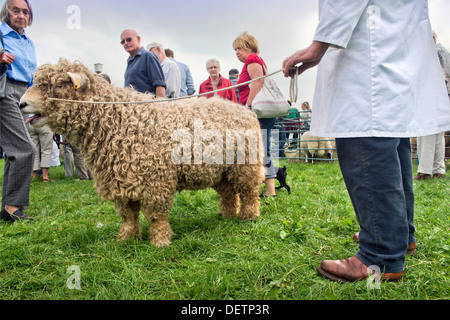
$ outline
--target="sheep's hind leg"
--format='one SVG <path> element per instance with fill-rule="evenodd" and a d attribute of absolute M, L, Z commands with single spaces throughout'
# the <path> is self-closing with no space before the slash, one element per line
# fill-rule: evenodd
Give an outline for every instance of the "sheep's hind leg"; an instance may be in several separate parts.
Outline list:
<path fill-rule="evenodd" d="M 242 220 L 255 220 L 259 218 L 260 214 L 260 205 L 259 188 L 257 187 L 250 190 L 240 193 L 241 203 L 239 218 Z"/>
<path fill-rule="evenodd" d="M 229 183 L 223 182 L 215 187 L 215 189 L 218 194 L 220 198 L 219 207 L 219 215 L 225 218 L 231 218 L 237 216 L 239 211 L 239 195 L 234 191 L 232 186 Z"/>
<path fill-rule="evenodd" d="M 114 204 L 117 214 L 122 217 L 124 221 L 120 229 L 118 237 L 119 240 L 125 240 L 132 239 L 136 237 L 141 238 L 141 228 L 139 224 L 139 218 L 140 202 L 121 199 L 114 200 Z"/>

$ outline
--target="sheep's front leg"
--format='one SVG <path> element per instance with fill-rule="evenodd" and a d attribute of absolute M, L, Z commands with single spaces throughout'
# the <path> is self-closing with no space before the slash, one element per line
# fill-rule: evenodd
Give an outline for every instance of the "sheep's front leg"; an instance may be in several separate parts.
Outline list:
<path fill-rule="evenodd" d="M 119 240 L 125 240 L 132 239 L 135 237 L 141 238 L 141 228 L 139 224 L 139 219 L 140 201 L 131 201 L 127 199 L 118 199 L 114 201 L 114 204 L 117 214 L 124 219 L 124 221 L 120 229 L 118 237 Z"/>
<path fill-rule="evenodd" d="M 142 209 L 144 215 L 149 222 L 150 226 L 148 230 L 150 242 L 157 247 L 163 247 L 168 246 L 171 242 L 172 236 L 173 234 L 168 218 L 169 213 L 172 206 L 172 200 L 162 203 L 157 204 L 153 203 L 143 202 Z"/>
<path fill-rule="evenodd" d="M 148 229 L 150 241 L 157 247 L 164 247 L 170 245 L 173 233 L 168 219 L 168 213 L 154 213 L 154 217 L 151 221 L 149 229 Z"/>

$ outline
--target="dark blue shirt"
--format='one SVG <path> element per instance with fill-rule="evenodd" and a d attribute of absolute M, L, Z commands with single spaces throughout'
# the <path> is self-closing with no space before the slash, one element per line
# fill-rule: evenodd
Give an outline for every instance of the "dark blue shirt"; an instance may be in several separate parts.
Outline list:
<path fill-rule="evenodd" d="M 162 68 L 156 55 L 149 51 L 148 51 L 141 47 L 141 48 L 133 59 L 128 58 L 127 63 L 127 67 L 125 73 L 125 87 L 131 86 L 136 90 L 143 93 L 156 93 L 156 87 L 161 86 L 165 88 L 166 87 L 165 80 Z"/>

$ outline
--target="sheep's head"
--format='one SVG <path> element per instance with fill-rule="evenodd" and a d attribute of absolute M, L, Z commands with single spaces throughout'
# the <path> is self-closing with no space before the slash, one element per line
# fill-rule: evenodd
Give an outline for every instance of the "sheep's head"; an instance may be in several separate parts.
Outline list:
<path fill-rule="evenodd" d="M 42 126 L 48 123 L 56 132 L 62 133 L 66 133 L 68 122 L 76 121 L 74 110 L 79 107 L 74 103 L 66 103 L 47 99 L 50 98 L 56 98 L 70 100 L 82 100 L 87 98 L 93 81 L 93 77 L 92 73 L 79 63 L 70 63 L 66 60 L 61 59 L 58 65 L 43 65 L 36 70 L 33 86 L 29 88 L 20 100 L 20 107 L 23 114 L 34 114 L 26 121 L 37 127 Z"/>

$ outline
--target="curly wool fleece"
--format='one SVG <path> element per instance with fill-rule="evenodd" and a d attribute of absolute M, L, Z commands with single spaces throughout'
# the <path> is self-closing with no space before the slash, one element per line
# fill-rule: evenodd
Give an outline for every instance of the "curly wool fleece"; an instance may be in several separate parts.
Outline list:
<path fill-rule="evenodd" d="M 140 209 L 150 222 L 149 232 L 151 241 L 158 247 L 170 244 L 172 233 L 167 217 L 171 209 L 176 192 L 185 189 L 195 190 L 209 188 L 214 188 L 220 196 L 220 215 L 227 217 L 239 216 L 243 220 L 252 220 L 259 217 L 259 185 L 265 180 L 262 162 L 262 141 L 258 119 L 253 113 L 242 106 L 219 98 L 208 99 L 204 98 L 179 100 L 140 104 L 94 104 L 54 101 L 46 98 L 104 102 L 147 101 L 154 99 L 151 95 L 139 93 L 130 88 L 117 88 L 106 82 L 102 77 L 95 75 L 80 63 L 72 63 L 61 58 L 57 65 L 42 65 L 35 73 L 35 84 L 25 95 L 38 95 L 41 102 L 40 112 L 48 118 L 48 123 L 54 132 L 66 135 L 67 139 L 81 150 L 94 177 L 99 194 L 104 200 L 113 200 L 117 212 L 124 220 L 119 235 L 120 240 L 140 236 L 139 213 Z M 243 161 L 237 161 L 243 149 L 233 142 L 231 147 L 232 155 L 230 164 L 230 138 L 230 132 L 245 141 L 247 132 L 256 133 L 253 146 L 248 136 Z M 256 150 L 259 155 L 255 158 L 250 154 Z M 212 137 L 203 137 L 203 133 L 212 133 Z M 210 158 L 204 157 L 207 150 Z"/>

